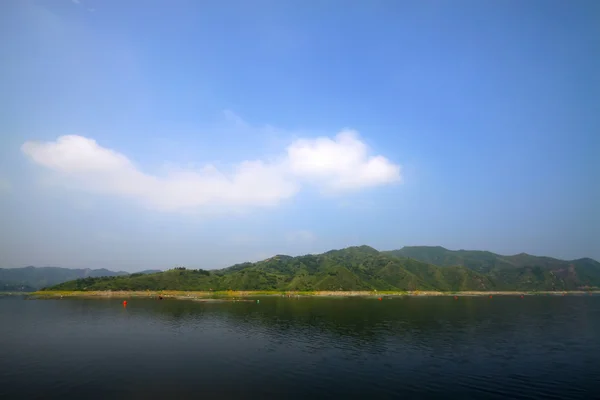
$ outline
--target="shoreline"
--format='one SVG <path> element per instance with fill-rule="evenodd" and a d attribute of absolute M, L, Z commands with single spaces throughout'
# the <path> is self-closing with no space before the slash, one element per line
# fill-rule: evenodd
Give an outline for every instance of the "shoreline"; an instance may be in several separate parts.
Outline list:
<path fill-rule="evenodd" d="M 160 296 L 164 298 L 185 300 L 206 299 L 219 299 L 253 297 L 261 297 L 265 296 L 272 297 L 359 297 L 381 298 L 400 297 L 466 297 L 505 296 L 564 296 L 571 295 L 580 296 L 585 295 L 600 294 L 600 290 L 590 291 L 462 291 L 451 292 L 431 291 L 311 291 L 192 291 L 181 291 L 165 290 L 163 291 L 43 291 L 20 293 L 28 297 L 41 299 L 48 298 L 64 298 L 68 297 L 91 298 L 156 298 Z"/>

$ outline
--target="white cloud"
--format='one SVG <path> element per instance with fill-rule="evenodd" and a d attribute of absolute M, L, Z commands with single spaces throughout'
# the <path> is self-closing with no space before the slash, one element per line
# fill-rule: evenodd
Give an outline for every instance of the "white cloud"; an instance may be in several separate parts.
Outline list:
<path fill-rule="evenodd" d="M 28 141 L 22 145 L 22 152 L 36 163 L 55 173 L 62 182 L 86 191 L 130 198 L 150 208 L 171 211 L 195 210 L 206 208 L 233 211 L 255 206 L 273 206 L 295 195 L 304 184 L 313 184 L 328 192 L 340 192 L 399 182 L 401 178 L 400 167 L 381 156 L 369 156 L 367 147 L 354 131 L 343 131 L 334 138 L 298 139 L 292 142 L 281 156 L 276 159 L 245 161 L 233 166 L 230 171 L 220 170 L 210 163 L 198 169 L 186 168 L 171 168 L 162 176 L 145 173 L 126 156 L 114 150 L 102 147 L 93 139 L 75 135 L 62 136 L 52 142 Z"/>
<path fill-rule="evenodd" d="M 60 136 L 55 142 L 42 143 L 36 142 L 26 142 L 22 147 L 22 151 L 38 164 L 59 173 L 71 183 L 80 186 L 85 190 L 133 198 L 138 200 L 150 207 L 165 210 L 187 209 L 205 206 L 229 206 L 234 207 L 275 205 L 281 200 L 291 197 L 299 190 L 298 183 L 286 179 L 282 171 L 262 161 L 245 161 L 234 167 L 233 173 L 227 174 L 218 170 L 214 166 L 209 164 L 198 170 L 171 168 L 165 176 L 155 176 L 144 173 L 125 156 L 112 150 L 101 147 L 93 140 L 79 135 Z"/>
<path fill-rule="evenodd" d="M 287 149 L 291 172 L 298 176 L 310 180 L 328 190 L 355 189 L 401 181 L 400 166 L 392 163 L 383 156 L 375 156 L 369 157 L 367 145 L 360 140 L 357 132 L 349 130 L 341 131 L 334 139 L 325 137 L 314 139 L 298 139 Z"/>
<path fill-rule="evenodd" d="M 80 0 L 72 0 L 72 3 L 79 5 L 81 3 Z"/>

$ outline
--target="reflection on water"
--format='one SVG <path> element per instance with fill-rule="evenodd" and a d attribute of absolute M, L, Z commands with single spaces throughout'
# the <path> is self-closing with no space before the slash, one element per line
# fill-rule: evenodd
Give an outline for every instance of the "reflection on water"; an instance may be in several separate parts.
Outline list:
<path fill-rule="evenodd" d="M 129 300 L 125 309 L 119 300 L 25 300 L 18 298 L 0 298 L 0 394 L 2 398 L 68 397 L 91 398 L 197 398 L 201 396 L 227 398 L 294 398 L 346 396 L 356 397 L 413 398 L 459 396 L 463 398 L 591 398 L 600 387 L 600 297 L 458 298 L 397 298 L 389 300 L 359 299 L 279 298 L 262 298 L 260 302 L 214 303 L 168 300 Z"/>

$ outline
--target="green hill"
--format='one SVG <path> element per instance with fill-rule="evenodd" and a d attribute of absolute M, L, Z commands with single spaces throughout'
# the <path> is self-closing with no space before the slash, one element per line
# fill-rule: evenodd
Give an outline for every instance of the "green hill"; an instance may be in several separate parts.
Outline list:
<path fill-rule="evenodd" d="M 36 267 L 30 266 L 22 268 L 0 268 L 0 291 L 21 291 L 25 292 L 37 290 L 41 288 L 77 279 L 89 277 L 118 276 L 124 276 L 129 274 L 121 271 L 116 272 L 105 269 L 74 269 L 55 267 Z M 155 270 L 149 270 L 142 273 L 147 273 L 160 272 Z"/>
<path fill-rule="evenodd" d="M 488 252 L 472 251 L 452 251 L 439 247 L 413 247 L 387 252 L 380 252 L 368 246 L 361 246 L 331 251 L 322 254 L 294 257 L 278 255 L 256 263 L 242 263 L 220 270 L 209 271 L 178 268 L 154 274 L 137 274 L 97 278 L 89 277 L 59 284 L 48 289 L 55 290 L 224 290 L 342 290 L 347 291 L 370 290 L 437 290 L 441 291 L 532 290 L 570 290 L 600 286 L 600 263 L 590 259 L 563 261 L 545 257 L 536 257 L 524 254 L 507 257 Z"/>
<path fill-rule="evenodd" d="M 528 290 L 532 289 L 559 290 L 572 290 L 584 287 L 600 287 L 600 262 L 587 258 L 568 261 L 547 257 L 534 256 L 525 253 L 509 256 L 500 255 L 486 251 L 450 250 L 437 246 L 411 246 L 383 253 L 394 256 L 409 258 L 443 267 L 461 266 L 488 276 L 499 290 Z"/>
<path fill-rule="evenodd" d="M 408 246 L 401 249 L 383 252 L 387 254 L 403 258 L 408 258 L 417 260 L 431 264 L 444 267 L 453 266 L 463 266 L 481 273 L 485 273 L 494 267 L 499 256 L 493 253 L 485 251 L 468 251 L 466 250 L 452 251 L 439 246 Z"/>

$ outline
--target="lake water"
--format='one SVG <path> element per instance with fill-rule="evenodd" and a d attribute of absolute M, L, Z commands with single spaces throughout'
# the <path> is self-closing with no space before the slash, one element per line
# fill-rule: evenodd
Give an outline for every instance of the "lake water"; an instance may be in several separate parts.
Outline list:
<path fill-rule="evenodd" d="M 600 396 L 600 297 L 564 297 L 488 298 L 399 298 L 391 299 L 261 298 L 260 302 L 204 303 L 190 301 L 129 299 L 125 309 L 119 300 L 103 299 L 27 300 L 17 297 L 0 297 L 0 399 L 62 398 L 101 399 L 248 398 L 308 399 L 344 397 L 353 398 L 457 398 L 588 399 Z"/>

